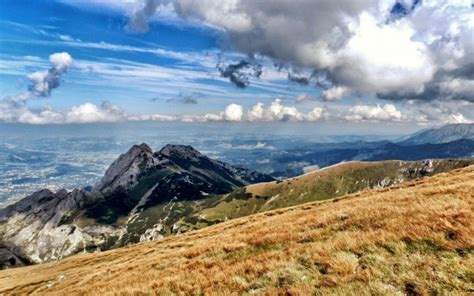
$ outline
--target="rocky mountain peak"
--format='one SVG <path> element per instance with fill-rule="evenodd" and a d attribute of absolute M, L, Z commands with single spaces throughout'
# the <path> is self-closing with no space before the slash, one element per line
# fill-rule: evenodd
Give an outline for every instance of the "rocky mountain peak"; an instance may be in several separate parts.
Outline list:
<path fill-rule="evenodd" d="M 138 154 L 142 152 L 147 153 L 153 153 L 152 149 L 145 143 L 140 143 L 142 144 L 136 144 L 131 147 L 125 154 L 134 155 Z"/>
<path fill-rule="evenodd" d="M 125 153 L 119 156 L 119 158 L 112 163 L 101 180 L 96 185 L 92 191 L 98 191 L 106 195 L 114 191 L 120 187 L 127 189 L 133 186 L 137 182 L 139 175 L 148 169 L 155 166 L 159 161 L 154 157 L 152 149 L 147 144 L 143 143 L 139 145 L 134 145 Z"/>
<path fill-rule="evenodd" d="M 269 176 L 208 158 L 190 146 L 178 145 L 167 145 L 155 154 L 147 144 L 141 144 L 133 146 L 113 162 L 104 175 L 92 190 L 75 189 L 71 191 L 61 190 L 54 192 L 47 189 L 39 191 L 0 211 L 0 269 L 27 264 L 51 261 L 80 252 L 102 250 L 121 246 L 147 239 L 157 239 L 169 233 L 185 232 L 188 227 L 172 229 L 184 213 L 172 209 L 177 202 L 204 199 L 209 195 L 225 194 L 251 183 L 274 180 Z"/>
<path fill-rule="evenodd" d="M 191 146 L 187 145 L 179 145 L 169 144 L 165 146 L 159 151 L 159 154 L 165 157 L 170 158 L 175 158 L 190 159 L 203 157 L 203 155 L 198 151 Z"/>

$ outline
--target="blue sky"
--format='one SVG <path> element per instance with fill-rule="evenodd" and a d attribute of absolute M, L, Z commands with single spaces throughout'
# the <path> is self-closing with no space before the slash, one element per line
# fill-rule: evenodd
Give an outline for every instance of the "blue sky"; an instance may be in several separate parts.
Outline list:
<path fill-rule="evenodd" d="M 216 66 L 220 56 L 238 61 L 243 55 L 236 53 L 222 51 L 218 43 L 224 38 L 223 32 L 208 27 L 187 25 L 182 23 L 155 23 L 147 34 L 132 34 L 125 29 L 128 18 L 111 10 L 79 8 L 58 2 L 46 1 L 29 1 L 27 6 L 24 1 L 7 1 L 3 2 L 4 8 L 1 17 L 1 34 L 2 60 L 16 68 L 14 74 L 4 73 L 0 76 L 1 92 L 7 95 L 13 95 L 23 88 L 26 83 L 24 76 L 29 72 L 48 67 L 47 57 L 54 52 L 68 52 L 73 58 L 76 65 L 64 78 L 64 85 L 49 98 L 30 103 L 40 106 L 46 102 L 64 110 L 85 101 L 100 104 L 104 99 L 125 107 L 132 113 L 145 114 L 151 111 L 174 114 L 179 113 L 220 111 L 227 105 L 236 101 L 251 105 L 258 99 L 263 102 L 268 102 L 277 97 L 287 97 L 291 99 L 303 92 L 318 93 L 313 87 L 296 87 L 287 81 L 285 74 L 281 73 L 281 79 L 270 81 L 259 81 L 244 90 L 237 89 L 225 79 L 221 78 Z M 179 104 L 179 98 L 185 96 L 195 97 L 199 104 Z M 29 61 L 25 62 L 25 57 L 30 57 Z"/>
<path fill-rule="evenodd" d="M 259 28 L 257 19 L 249 13 L 243 15 L 244 3 L 238 14 L 224 6 L 224 16 L 218 1 L 206 8 L 210 1 L 204 1 L 198 10 L 184 1 L 170 2 L 164 1 L 144 20 L 149 23 L 149 29 L 138 33 L 130 27 L 130 16 L 142 10 L 145 1 L 82 1 L 78 0 L 48 1 L 25 1 L 3 0 L 0 12 L 0 93 L 3 99 L 0 103 L 0 120 L 30 123 L 79 123 L 99 121 L 143 120 L 218 121 L 303 121 L 313 124 L 319 121 L 358 124 L 364 122 L 411 127 L 456 122 L 469 122 L 473 115 L 470 87 L 472 80 L 461 80 L 462 86 L 467 85 L 467 94 L 459 99 L 418 99 L 420 86 L 429 86 L 436 70 L 417 73 L 409 59 L 419 62 L 420 47 L 416 43 L 411 51 L 414 34 L 408 41 L 403 39 L 408 31 L 403 23 L 419 5 L 404 4 L 407 8 L 403 15 L 396 14 L 401 5 L 387 7 L 387 20 L 370 32 L 375 36 L 380 33 L 400 38 L 401 50 L 388 48 L 406 57 L 375 56 L 363 65 L 366 56 L 372 57 L 373 47 L 360 48 L 355 37 L 347 41 L 352 45 L 350 58 L 356 55 L 363 66 L 374 70 L 359 77 L 360 83 L 340 78 L 322 84 L 314 83 L 303 85 L 289 80 L 287 75 L 314 78 L 311 73 L 324 70 L 328 77 L 339 77 L 343 74 L 332 71 L 341 65 L 325 65 L 311 58 L 319 54 L 319 49 L 311 47 L 312 52 L 304 56 L 307 46 L 284 48 L 289 44 L 301 42 L 291 30 L 277 38 L 269 39 L 286 29 Z M 37 96 L 28 91 L 33 82 L 29 74 L 55 68 L 54 63 L 49 61 L 51 54 L 65 52 L 74 62 L 58 75 L 60 86 L 52 88 L 50 96 Z M 262 66 L 261 78 L 250 76 L 250 84 L 244 88 L 237 87 L 221 74 L 215 66 L 235 64 L 242 60 L 256 62 Z M 365 17 L 365 7 L 353 12 L 361 32 L 374 16 Z M 430 59 L 419 69 L 439 69 L 438 65 Z M 395 66 L 401 79 L 398 85 L 390 76 Z M 316 39 L 309 45 L 321 44 L 319 34 L 310 33 L 309 37 Z M 413 73 L 425 79 L 417 84 L 407 73 Z M 400 85 L 418 90 L 400 94 Z M 418 31 L 415 17 L 408 24 Z M 374 87 L 372 76 L 380 80 L 380 86 Z M 27 93 L 28 98 L 19 100 L 16 96 Z M 267 7 L 253 7 L 268 13 Z M 16 115 L 2 116 L 12 110 Z M 299 14 L 305 11 L 303 7 L 296 10 Z M 472 27 L 467 26 L 467 33 L 472 32 Z M 248 18 L 253 26 L 249 29 Z M 223 15 L 221 20 L 214 15 Z M 385 72 L 383 67 L 392 67 Z M 295 12 L 288 10 L 288 16 Z"/>

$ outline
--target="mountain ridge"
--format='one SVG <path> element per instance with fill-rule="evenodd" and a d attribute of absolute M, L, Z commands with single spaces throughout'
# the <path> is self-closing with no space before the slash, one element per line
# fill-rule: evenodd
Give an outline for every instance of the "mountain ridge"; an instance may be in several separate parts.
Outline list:
<path fill-rule="evenodd" d="M 468 123 L 464 124 L 451 124 L 433 128 L 428 129 L 420 131 L 406 138 L 399 142 L 404 145 L 425 144 L 429 143 L 432 144 L 438 144 L 450 142 L 465 139 L 474 140 L 474 123 Z"/>
<path fill-rule="evenodd" d="M 474 234 L 473 218 L 474 166 L 467 167 L 398 185 L 345 196 L 262 213 L 230 221 L 181 235 L 95 254 L 82 254 L 70 257 L 58 262 L 0 271 L 0 293 L 15 294 L 61 295 L 75 293 L 94 295 L 129 293 L 142 294 L 252 294 L 281 295 L 287 294 L 306 295 L 310 294 L 343 295 L 358 293 L 366 295 L 419 295 L 468 294 L 472 291 L 471 270 L 472 249 Z"/>
<path fill-rule="evenodd" d="M 91 251 L 125 245 L 132 242 L 138 242 L 144 233 L 135 233 L 130 237 L 131 230 L 126 225 L 144 208 L 172 200 L 187 199 L 193 200 L 202 198 L 209 194 L 221 194 L 251 183 L 273 180 L 270 176 L 231 166 L 208 158 L 190 147 L 178 145 L 167 145 L 164 150 L 154 153 L 147 144 L 133 145 L 127 152 L 121 155 L 113 162 L 100 181 L 89 191 L 81 189 L 52 191 L 48 190 L 40 190 L 12 205 L 0 210 L 0 266 L 22 265 L 54 260 L 82 251 Z M 180 165 L 180 158 L 187 159 L 181 163 L 190 164 L 186 166 Z"/>

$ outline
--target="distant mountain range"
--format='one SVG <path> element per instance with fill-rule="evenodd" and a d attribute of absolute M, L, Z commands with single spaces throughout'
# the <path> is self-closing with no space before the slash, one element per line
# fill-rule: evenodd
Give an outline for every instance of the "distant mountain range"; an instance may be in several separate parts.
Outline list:
<path fill-rule="evenodd" d="M 403 140 L 399 143 L 406 145 L 426 144 L 428 143 L 433 144 L 437 144 L 460 140 L 465 139 L 474 140 L 474 123 L 470 124 L 454 124 L 446 125 L 436 128 L 427 129 L 414 134 Z"/>
<path fill-rule="evenodd" d="M 349 143 L 325 144 L 317 145 L 317 147 L 304 147 L 297 149 L 288 150 L 273 156 L 274 166 L 282 169 L 271 174 L 277 178 L 295 176 L 303 173 L 305 166 L 311 166 L 324 167 L 347 161 L 368 161 L 393 160 L 413 160 L 453 158 L 472 158 L 474 155 L 474 140 L 464 139 L 438 144 L 420 144 L 410 145 L 386 141 L 378 142 L 363 142 Z"/>
<path fill-rule="evenodd" d="M 93 188 L 57 191 L 41 190 L 0 211 L 0 267 L 4 268 L 57 260 L 76 253 L 111 249 L 143 241 L 161 239 L 165 236 L 178 234 L 262 211 L 299 204 L 305 202 L 325 199 L 367 189 L 387 186 L 469 165 L 474 161 L 464 160 L 422 161 L 412 162 L 395 161 L 367 163 L 351 162 L 283 181 L 276 181 L 270 176 L 210 159 L 190 146 L 168 145 L 155 153 L 145 144 L 135 145 L 113 162 L 103 177 Z M 393 144 L 386 149 L 393 149 L 400 146 Z"/>
<path fill-rule="evenodd" d="M 272 155 L 272 166 L 275 170 L 270 174 L 277 178 L 283 178 L 295 176 L 302 174 L 306 167 L 324 167 L 347 161 L 374 161 L 395 159 L 398 160 L 420 160 L 432 158 L 436 159 L 451 158 L 470 158 L 474 157 L 474 124 L 454 124 L 441 127 L 424 130 L 395 142 L 387 141 L 367 142 L 363 141 L 335 143 L 322 143 L 289 149 Z"/>

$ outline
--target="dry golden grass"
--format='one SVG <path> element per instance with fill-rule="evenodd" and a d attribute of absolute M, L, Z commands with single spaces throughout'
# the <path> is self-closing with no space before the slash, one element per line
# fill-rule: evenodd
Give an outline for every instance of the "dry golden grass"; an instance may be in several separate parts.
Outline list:
<path fill-rule="evenodd" d="M 81 254 L 58 262 L 8 270 L 0 272 L 0 293 L 18 295 L 31 293 L 53 295 L 240 295 L 244 294 L 295 295 L 472 295 L 474 278 L 474 165 L 466 168 L 403 184 L 399 186 L 370 191 L 322 202 L 309 203 L 294 207 L 267 212 L 234 220 L 160 241 L 140 244 L 97 254 Z"/>

